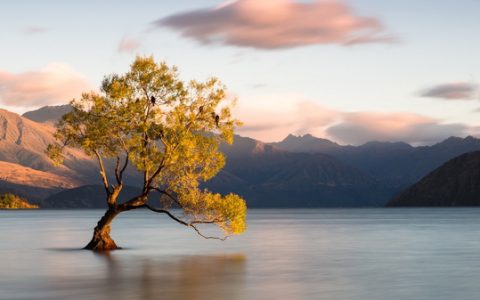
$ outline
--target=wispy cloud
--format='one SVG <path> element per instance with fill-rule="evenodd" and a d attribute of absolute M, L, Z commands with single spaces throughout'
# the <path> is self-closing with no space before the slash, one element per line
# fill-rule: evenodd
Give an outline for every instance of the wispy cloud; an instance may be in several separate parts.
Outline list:
<path fill-rule="evenodd" d="M 0 70 L 0 103 L 11 106 L 25 107 L 64 103 L 68 102 L 74 97 L 79 96 L 82 92 L 91 89 L 85 77 L 72 69 L 69 65 L 57 63 L 49 65 L 42 70 L 19 73 L 12 73 Z"/>
<path fill-rule="evenodd" d="M 171 15 L 157 20 L 154 24 L 159 27 L 168 27 L 179 31 L 183 36 L 191 38 L 205 44 L 215 43 L 245 47 L 264 49 L 290 48 L 316 44 L 331 44 L 350 45 L 366 43 L 381 43 L 390 42 L 394 39 L 385 33 L 384 27 L 377 18 L 359 16 L 348 6 L 340 1 L 326 1 L 298 2 L 294 0 L 238 0 L 236 1 L 227 1 L 217 7 L 190 11 Z"/>
<path fill-rule="evenodd" d="M 120 40 L 117 50 L 119 51 L 117 52 L 123 52 L 132 53 L 136 51 L 141 45 L 141 41 L 139 39 L 131 37 L 125 36 Z"/>
<path fill-rule="evenodd" d="M 450 83 L 437 85 L 424 90 L 420 94 L 420 96 L 425 97 L 437 98 L 449 100 L 471 100 L 478 96 L 479 87 L 477 84 L 465 82 L 461 82 L 457 83 Z"/>
<path fill-rule="evenodd" d="M 445 124 L 439 120 L 417 114 L 407 113 L 403 112 L 393 113 L 363 112 L 356 112 L 342 114 L 342 121 L 338 124 L 330 126 L 326 131 L 329 136 L 342 143 L 353 144 L 361 144 L 370 141 L 405 141 L 414 144 L 429 144 L 437 142 L 450 136 L 464 136 L 470 133 L 468 126 L 461 124 Z"/>
<path fill-rule="evenodd" d="M 245 124 L 239 129 L 239 133 L 265 141 L 277 141 L 283 139 L 287 134 L 292 133 L 298 134 L 311 133 L 320 136 L 326 135 L 324 129 L 331 124 L 337 119 L 339 113 L 332 109 L 312 102 L 297 94 L 274 94 L 245 98 L 240 98 L 235 109 L 235 115 Z"/>
<path fill-rule="evenodd" d="M 256 97 L 247 99 L 243 98 L 239 101 L 239 106 L 236 110 L 236 116 L 246 124 L 239 129 L 239 133 L 269 142 L 282 140 L 286 135 L 291 133 L 300 135 L 310 133 L 316 136 L 328 138 L 340 143 L 357 145 L 370 141 L 404 141 L 418 145 L 434 143 L 450 136 L 464 136 L 478 133 L 478 129 L 462 124 L 456 124 L 446 123 L 441 120 L 418 114 L 403 112 L 373 112 L 369 111 L 349 112 L 338 110 L 310 101 L 299 95 L 275 95 Z"/>

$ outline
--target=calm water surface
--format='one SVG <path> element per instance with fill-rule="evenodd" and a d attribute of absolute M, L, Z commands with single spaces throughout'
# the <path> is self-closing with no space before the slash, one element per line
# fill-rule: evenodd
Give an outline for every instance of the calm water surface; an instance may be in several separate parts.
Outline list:
<path fill-rule="evenodd" d="M 476 299 L 480 299 L 480 209 L 463 209 L 329 209 L 307 210 L 250 210 L 247 233 L 222 242 L 202 239 L 193 232 L 160 215 L 144 211 L 125 213 L 114 222 L 112 235 L 118 244 L 126 248 L 106 256 L 78 249 L 88 242 L 93 227 L 103 212 L 95 210 L 71 211 L 0 211 L 0 299 L 361 299 Z"/>

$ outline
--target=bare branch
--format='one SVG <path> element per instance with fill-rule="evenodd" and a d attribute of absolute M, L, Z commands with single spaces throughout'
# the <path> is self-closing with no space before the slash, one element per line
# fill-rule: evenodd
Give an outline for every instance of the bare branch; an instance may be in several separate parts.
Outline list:
<path fill-rule="evenodd" d="M 147 191 L 149 183 L 149 171 L 147 167 L 147 162 L 146 153 L 148 152 L 148 148 L 150 144 L 150 138 L 149 138 L 147 130 L 146 129 L 143 133 L 143 151 L 145 151 L 143 159 L 143 166 L 144 170 L 143 175 L 144 188 L 143 190 L 144 194 Z M 143 89 L 147 100 L 146 105 L 147 105 L 145 113 L 143 123 L 145 127 L 147 124 L 148 117 L 150 113 L 151 109 L 151 105 L 150 98 L 148 94 L 148 92 L 144 86 Z"/>
<path fill-rule="evenodd" d="M 147 181 L 145 181 L 146 185 L 145 183 L 146 191 L 148 191 L 149 190 L 151 185 L 155 179 L 160 173 L 165 166 L 165 163 L 167 155 L 167 150 L 169 149 L 169 145 L 162 137 L 161 140 L 165 146 L 164 155 L 160 164 L 159 163 L 159 167 L 157 169 Z M 180 144 L 178 143 L 173 147 L 172 152 L 173 152 L 178 148 Z"/>
<path fill-rule="evenodd" d="M 151 185 L 154 180 L 160 173 L 164 166 L 165 156 L 164 154 L 164 158 L 163 156 L 162 161 L 157 169 L 152 175 L 146 182 L 147 189 L 150 185 Z"/>
<path fill-rule="evenodd" d="M 197 220 L 199 221 L 191 221 L 189 224 L 193 225 L 198 224 L 212 224 L 221 222 L 221 220 L 215 220 L 207 221 L 203 221 Z"/>
<path fill-rule="evenodd" d="M 118 185 L 122 185 L 123 183 L 123 175 L 126 169 L 129 162 L 129 156 L 127 150 L 125 160 L 122 167 L 120 169 L 120 160 L 121 160 L 120 156 L 117 156 L 117 158 L 115 170 L 115 174 Z"/>
<path fill-rule="evenodd" d="M 100 173 L 105 190 L 108 196 L 109 194 L 110 196 L 111 192 L 109 188 L 108 180 L 106 174 L 105 168 L 104 167 L 103 160 L 100 155 L 97 149 L 94 152 L 97 158 L 99 166 L 100 172 Z"/>
<path fill-rule="evenodd" d="M 118 209 L 121 211 L 127 211 L 144 207 L 145 204 L 147 200 L 146 195 L 142 194 L 142 195 L 135 197 L 125 202 L 118 206 Z"/>
<path fill-rule="evenodd" d="M 122 182 L 123 178 L 123 175 L 129 163 L 129 153 L 130 152 L 126 151 L 126 155 L 124 164 L 120 171 L 120 179 Z"/>
<path fill-rule="evenodd" d="M 223 237 L 206 236 L 201 233 L 199 229 L 195 226 L 194 225 L 190 225 L 190 227 L 192 227 L 197 233 L 198 234 L 202 237 L 206 239 L 214 239 L 224 241 L 229 237 L 227 235 Z"/>
<path fill-rule="evenodd" d="M 211 236 L 207 236 L 201 233 L 201 231 L 194 225 L 197 224 L 201 224 L 216 223 L 213 221 L 194 221 L 188 222 L 188 223 L 178 218 L 171 213 L 167 210 L 163 209 L 158 209 L 151 206 L 147 204 L 143 206 L 154 212 L 158 213 L 162 213 L 167 215 L 172 219 L 181 224 L 185 226 L 193 228 L 196 232 L 197 234 L 206 239 L 214 239 L 224 241 L 228 238 L 228 236 L 220 237 Z"/>
<path fill-rule="evenodd" d="M 120 162 L 120 158 L 118 155 L 117 157 L 115 169 L 115 174 L 116 180 L 119 185 L 121 184 L 120 173 L 119 175 Z"/>
<path fill-rule="evenodd" d="M 168 216 L 177 222 L 183 225 L 188 227 L 190 226 L 189 223 L 186 222 L 178 218 L 172 214 L 167 210 L 163 209 L 158 209 L 151 206 L 147 204 L 146 204 L 143 206 L 154 212 L 159 213 L 167 214 Z"/>

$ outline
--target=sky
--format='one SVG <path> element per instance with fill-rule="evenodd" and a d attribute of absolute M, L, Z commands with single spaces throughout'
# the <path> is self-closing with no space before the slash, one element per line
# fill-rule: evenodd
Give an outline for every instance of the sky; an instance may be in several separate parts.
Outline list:
<path fill-rule="evenodd" d="M 110 1 L 17 0 L 2 2 L 0 12 L 0 107 L 20 113 L 46 105 L 65 104 L 82 92 L 98 88 L 104 75 L 125 72 L 136 55 L 153 55 L 156 59 L 178 67 L 182 78 L 203 80 L 211 76 L 218 77 L 238 99 L 235 116 L 244 123 L 237 133 L 267 142 L 279 141 L 289 134 L 303 135 L 308 133 L 344 144 L 361 144 L 371 140 L 386 141 L 404 141 L 417 145 L 434 143 L 450 136 L 480 135 L 480 17 L 480 1 L 476 0 L 319 0 L 315 1 L 277 0 L 256 0 L 216 1 L 212 0 Z"/>

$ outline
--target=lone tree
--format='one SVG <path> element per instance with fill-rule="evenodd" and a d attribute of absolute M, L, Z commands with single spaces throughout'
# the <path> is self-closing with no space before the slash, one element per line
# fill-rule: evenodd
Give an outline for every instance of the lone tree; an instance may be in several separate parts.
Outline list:
<path fill-rule="evenodd" d="M 54 163 L 61 164 L 64 159 L 62 152 L 64 147 L 76 147 L 97 160 L 100 176 L 106 195 L 107 210 L 94 229 L 93 237 L 85 249 L 101 251 L 119 248 L 110 236 L 110 226 L 115 217 L 123 212 L 143 208 L 166 215 L 177 222 L 192 229 L 205 238 L 225 239 L 229 235 L 242 233 L 246 227 L 246 204 L 242 198 L 234 194 L 223 196 L 200 188 L 200 184 L 214 177 L 225 164 L 225 158 L 218 148 L 221 142 L 232 143 L 234 129 L 240 123 L 231 116 L 231 102 L 227 101 L 224 86 L 215 78 L 203 82 L 193 81 L 186 83 L 179 79 L 177 69 L 162 63 L 156 63 L 152 57 L 137 57 L 126 74 L 121 75 L 113 74 L 103 80 L 100 93 L 84 93 L 80 99 L 72 101 L 73 111 L 63 116 L 56 126 L 55 137 L 58 143 L 48 146 L 47 152 Z M 143 179 L 143 185 L 138 195 L 120 204 L 117 200 L 124 186 L 124 172 L 132 165 Z M 200 224 L 215 224 L 223 230 L 224 237 L 207 237 L 196 227 Z M 161 198 L 157 205 L 153 205 L 150 200 L 152 192 L 158 192 Z M 182 216 L 175 215 L 171 208 L 182 209 Z"/>

